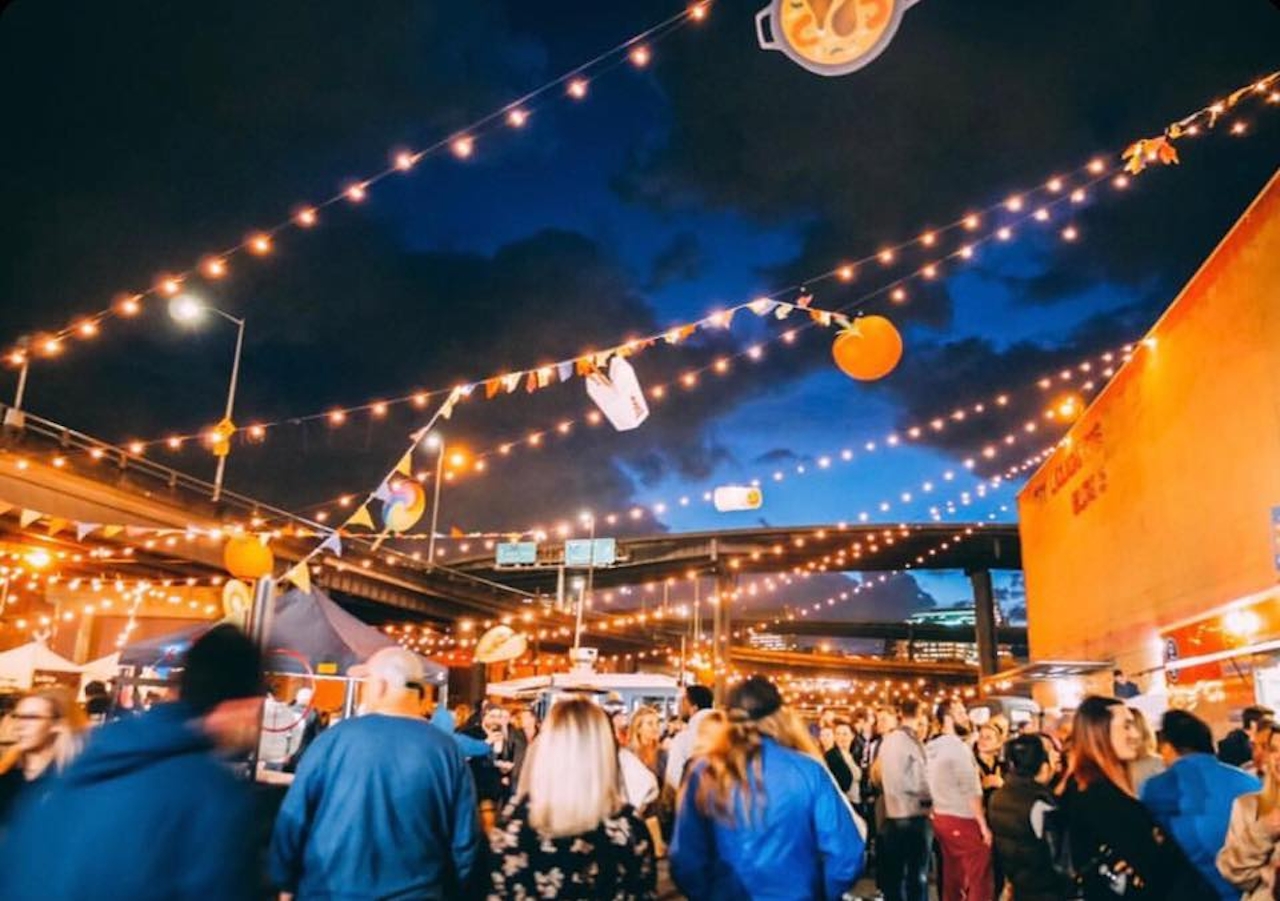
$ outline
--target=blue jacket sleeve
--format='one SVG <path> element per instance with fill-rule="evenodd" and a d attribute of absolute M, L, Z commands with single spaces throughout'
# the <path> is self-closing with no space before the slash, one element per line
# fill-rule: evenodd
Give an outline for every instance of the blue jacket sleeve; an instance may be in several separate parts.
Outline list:
<path fill-rule="evenodd" d="M 695 802 L 701 771 L 695 770 L 689 774 L 681 794 L 669 850 L 670 871 L 672 878 L 681 891 L 691 898 L 711 897 L 714 847 L 713 826 L 698 809 Z"/>
<path fill-rule="evenodd" d="M 479 804 L 474 779 L 460 753 L 452 763 L 453 795 L 455 801 L 452 852 L 456 876 L 460 886 L 467 886 L 475 874 L 475 870 L 482 860 L 481 849 L 482 836 L 479 828 L 478 813 Z"/>
<path fill-rule="evenodd" d="M 852 888 L 860 875 L 863 867 L 865 840 L 847 800 L 839 793 L 835 782 L 825 770 L 815 771 L 814 783 L 813 827 L 822 868 L 826 898 L 835 901 Z"/>
<path fill-rule="evenodd" d="M 322 762 L 327 756 L 327 746 L 318 740 L 303 758 L 277 815 L 270 846 L 268 864 L 272 884 L 282 891 L 296 892 L 302 871 L 311 811 L 315 809 L 321 793 L 324 767 Z"/>
<path fill-rule="evenodd" d="M 468 735 L 456 732 L 451 735 L 464 758 L 488 757 L 492 751 L 492 747 L 486 742 Z"/>
<path fill-rule="evenodd" d="M 1177 774 L 1170 770 L 1147 779 L 1142 788 L 1140 800 L 1160 826 L 1168 830 L 1178 811 L 1178 793 L 1176 783 Z"/>

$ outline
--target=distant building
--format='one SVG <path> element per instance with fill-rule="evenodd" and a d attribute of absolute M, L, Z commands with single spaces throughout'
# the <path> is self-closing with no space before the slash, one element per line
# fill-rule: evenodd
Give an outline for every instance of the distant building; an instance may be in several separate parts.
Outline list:
<path fill-rule="evenodd" d="M 907 640 L 893 641 L 889 656 L 899 659 L 911 659 L 923 661 L 961 661 L 974 665 L 978 664 L 977 642 L 971 639 L 962 642 Z M 907 622 L 913 624 L 924 624 L 976 630 L 976 613 L 971 605 L 918 612 L 908 617 Z"/>

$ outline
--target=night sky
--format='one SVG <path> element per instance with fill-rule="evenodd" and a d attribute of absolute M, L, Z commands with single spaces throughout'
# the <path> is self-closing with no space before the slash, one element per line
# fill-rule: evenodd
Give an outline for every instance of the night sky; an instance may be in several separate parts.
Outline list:
<path fill-rule="evenodd" d="M 647 70 L 621 66 L 593 79 L 587 99 L 537 106 L 526 128 L 481 134 L 470 161 L 439 154 L 372 189 L 365 204 L 333 207 L 311 233 L 282 235 L 270 260 L 233 259 L 231 276 L 201 295 L 249 322 L 237 423 L 286 419 L 556 360 L 769 293 L 947 222 L 1146 135 L 1280 65 L 1280 12 L 1265 0 L 1209 2 L 920 3 L 885 54 L 860 73 L 825 80 L 755 46 L 753 16 L 762 1 L 719 0 L 706 23 L 684 27 L 655 45 Z M 246 236 L 385 164 L 396 147 L 424 147 L 681 9 L 674 3 L 475 0 L 463 5 L 387 0 L 367 7 L 325 0 L 196 4 L 17 0 L 0 17 L 0 341 L 62 326 Z M 850 381 L 831 365 L 831 333 L 817 329 L 659 403 L 637 432 L 580 427 L 447 487 L 441 525 L 500 531 L 662 502 L 673 507 L 630 528 L 676 530 L 835 522 L 895 498 L 889 521 L 928 521 L 930 505 L 975 485 L 959 463 L 1045 407 L 1035 378 L 1140 337 L 1268 178 L 1280 156 L 1280 113 L 1250 108 L 1248 138 L 1217 134 L 1181 144 L 1182 166 L 1145 173 L 1123 196 L 1102 188 L 1071 219 L 1082 239 L 1068 246 L 1056 237 L 1063 219 L 957 267 L 888 311 L 904 332 L 908 349 L 899 370 L 873 386 Z M 223 321 L 182 331 L 158 304 L 32 370 L 27 409 L 113 442 L 201 432 L 220 417 L 235 334 Z M 340 430 L 319 421 L 273 429 L 264 444 L 235 447 L 228 486 L 304 513 L 340 493 L 364 494 L 391 467 L 425 413 L 403 406 L 381 421 L 355 414 Z M 586 398 L 578 381 L 537 393 L 462 405 L 448 427 L 449 440 L 479 450 L 585 412 Z M 746 323 L 688 347 L 651 349 L 634 361 L 642 382 L 653 384 L 779 333 L 776 323 Z M 1006 391 L 1008 411 L 817 472 L 817 460 Z M 962 578 L 898 579 L 857 614 L 884 617 L 968 596 Z M 767 500 L 757 514 L 717 514 L 700 501 L 706 489 L 760 476 Z M 853 283 L 815 286 L 814 305 L 835 309 L 877 286 L 872 266 Z M 1012 519 L 1014 491 L 1006 488 L 962 510 L 962 517 Z M 214 463 L 192 443 L 176 454 L 157 446 L 149 455 L 208 477 Z M 917 489 L 950 468 L 962 476 L 931 500 Z M 1049 432 L 999 461 L 1016 462 L 1051 439 Z M 1018 580 L 999 583 L 1017 607 Z"/>

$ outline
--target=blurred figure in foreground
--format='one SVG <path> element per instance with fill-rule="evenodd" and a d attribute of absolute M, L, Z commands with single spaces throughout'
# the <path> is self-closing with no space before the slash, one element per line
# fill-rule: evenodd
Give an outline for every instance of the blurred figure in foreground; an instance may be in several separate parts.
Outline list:
<path fill-rule="evenodd" d="M 319 735 L 302 761 L 277 817 L 270 853 L 270 873 L 283 898 L 387 898 L 452 899 L 463 897 L 481 851 L 475 785 L 454 739 L 419 716 L 420 697 L 426 678 L 420 657 L 404 648 L 395 646 L 380 649 L 364 665 L 350 668 L 351 675 L 364 679 L 365 715 L 342 722 Z"/>
<path fill-rule="evenodd" d="M 565 899 L 610 899 L 638 901 L 655 897 L 656 869 L 649 831 L 621 795 L 613 724 L 602 709 L 586 698 L 572 698 L 553 705 L 537 740 L 531 747 L 515 798 L 504 812 L 501 824 L 490 832 L 490 899 L 550 897 Z M 565 774 L 566 761 L 572 761 L 572 775 Z"/>
<path fill-rule="evenodd" d="M 1224 845 L 1215 859 L 1218 871 L 1246 901 L 1272 901 L 1277 892 L 1277 847 L 1280 843 L 1280 732 L 1269 732 L 1268 748 L 1262 790 L 1258 793 L 1243 795 L 1235 799 L 1231 810 L 1228 833 Z"/>
<path fill-rule="evenodd" d="M 767 679 L 752 677 L 734 687 L 728 698 L 728 715 L 723 722 L 708 724 L 707 746 L 694 759 L 681 796 L 670 853 L 672 877 L 692 901 L 777 898 L 838 899 L 852 888 L 862 869 L 864 830 L 832 778 L 807 730 L 784 706 L 778 689 Z"/>
<path fill-rule="evenodd" d="M 70 691 L 59 686 L 29 692 L 19 700 L 10 717 L 15 724 L 15 744 L 0 756 L 0 832 L 21 799 L 41 795 L 49 786 L 54 775 L 67 767 L 78 752 L 85 720 Z"/>
<path fill-rule="evenodd" d="M 209 631 L 189 649 L 180 678 L 178 703 L 158 705 L 146 715 L 101 727 L 85 751 L 52 786 L 42 803 L 23 806 L 0 848 L 0 897 L 10 901 L 105 898 L 139 901 L 181 899 L 239 899 L 256 897 L 259 887 L 254 806 L 249 786 L 235 777 L 220 755 L 245 753 L 253 746 L 264 695 L 260 653 L 254 644 L 236 628 L 224 624 Z M 128 852 L 109 853 L 127 838 Z"/>

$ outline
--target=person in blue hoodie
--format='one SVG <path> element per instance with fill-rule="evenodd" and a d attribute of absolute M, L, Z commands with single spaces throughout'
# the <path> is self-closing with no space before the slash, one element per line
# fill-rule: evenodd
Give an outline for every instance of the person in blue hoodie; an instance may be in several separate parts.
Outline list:
<path fill-rule="evenodd" d="M 826 767 L 810 735 L 784 706 L 776 685 L 761 677 L 751 677 L 735 687 L 728 697 L 728 719 L 703 726 L 689 774 L 680 799 L 670 850 L 671 877 L 691 901 L 837 901 L 854 886 L 863 868 L 864 830 Z"/>
<path fill-rule="evenodd" d="M 54 782 L 45 797 L 21 806 L 0 848 L 0 897 L 8 901 L 66 901 L 95 898 L 141 901 L 237 901 L 256 897 L 260 884 L 253 797 L 247 784 L 237 779 L 221 758 L 225 753 L 242 753 L 252 748 L 264 695 L 260 653 L 254 644 L 236 628 L 225 624 L 209 631 L 189 649 L 179 683 L 179 702 L 155 706 L 148 714 L 100 727 L 83 752 Z"/>
<path fill-rule="evenodd" d="M 301 762 L 276 819 L 269 856 L 270 876 L 284 899 L 403 899 L 453 901 L 466 895 L 480 859 L 481 841 L 475 785 L 455 740 L 420 716 L 420 698 L 425 679 L 421 658 L 396 645 L 381 649 L 350 673 L 363 679 L 363 715 L 341 722 L 318 737 Z"/>
<path fill-rule="evenodd" d="M 1256 778 L 1215 758 L 1211 729 L 1205 722 L 1187 711 L 1170 709 L 1164 716 L 1159 736 L 1159 747 L 1168 767 L 1163 773 L 1149 778 L 1141 789 L 1141 800 L 1155 819 L 1173 838 L 1222 899 L 1239 899 L 1240 891 L 1228 883 L 1218 871 L 1216 858 L 1226 839 L 1233 803 L 1238 796 L 1259 791 L 1262 785 Z"/>

